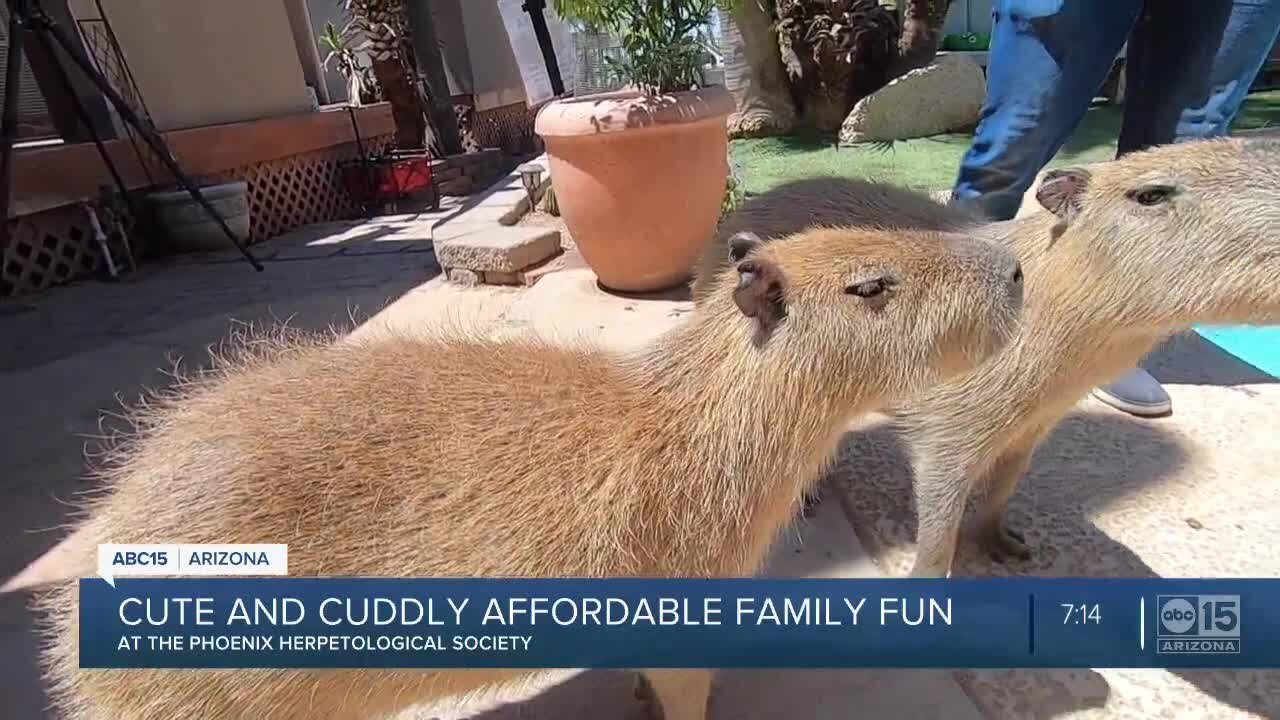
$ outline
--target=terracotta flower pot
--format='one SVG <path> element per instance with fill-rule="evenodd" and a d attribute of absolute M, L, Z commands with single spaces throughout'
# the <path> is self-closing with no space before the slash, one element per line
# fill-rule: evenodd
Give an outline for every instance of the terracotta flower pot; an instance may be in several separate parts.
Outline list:
<path fill-rule="evenodd" d="M 697 257 L 715 231 L 728 174 L 726 121 L 735 106 L 731 96 L 722 86 L 712 86 L 700 90 L 653 97 L 632 92 L 612 93 L 553 102 L 539 112 L 534 129 L 544 140 L 561 215 L 582 256 L 604 286 L 619 291 L 644 292 L 665 289 L 687 280 Z"/>

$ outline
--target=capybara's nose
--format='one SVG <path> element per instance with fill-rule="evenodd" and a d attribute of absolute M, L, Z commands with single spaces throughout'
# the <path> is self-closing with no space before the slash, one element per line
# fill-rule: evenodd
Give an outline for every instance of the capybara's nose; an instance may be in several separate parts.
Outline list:
<path fill-rule="evenodd" d="M 1014 285 L 1021 285 L 1023 281 L 1023 271 L 1020 263 L 1015 260 L 1013 266 L 1013 270 L 1009 279 L 1010 283 Z"/>

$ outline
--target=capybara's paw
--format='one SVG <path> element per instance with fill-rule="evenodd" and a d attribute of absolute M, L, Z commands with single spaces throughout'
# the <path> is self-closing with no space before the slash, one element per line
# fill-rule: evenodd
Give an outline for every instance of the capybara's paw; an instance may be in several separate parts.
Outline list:
<path fill-rule="evenodd" d="M 1030 560 L 1032 556 L 1031 548 L 1027 544 L 1024 535 L 1020 532 L 1012 529 L 1001 523 L 994 523 L 985 531 L 981 534 L 979 540 L 982 547 L 996 563 L 1001 563 Z"/>

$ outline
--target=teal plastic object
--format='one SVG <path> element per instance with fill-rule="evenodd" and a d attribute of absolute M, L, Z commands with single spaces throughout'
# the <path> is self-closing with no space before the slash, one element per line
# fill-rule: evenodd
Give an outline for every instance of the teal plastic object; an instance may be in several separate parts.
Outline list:
<path fill-rule="evenodd" d="M 1199 335 L 1223 350 L 1274 377 L 1280 378 L 1280 326 L 1246 326 L 1198 326 L 1194 329 Z"/>

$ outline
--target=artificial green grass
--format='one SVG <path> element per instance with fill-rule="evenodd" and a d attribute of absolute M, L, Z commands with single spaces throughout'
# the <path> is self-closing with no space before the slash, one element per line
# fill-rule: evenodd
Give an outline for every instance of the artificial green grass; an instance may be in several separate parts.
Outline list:
<path fill-rule="evenodd" d="M 834 138 L 826 136 L 805 136 L 736 140 L 731 143 L 731 153 L 735 168 L 748 194 L 760 193 L 789 180 L 824 175 L 871 178 L 921 190 L 943 190 L 953 185 L 961 158 L 968 147 L 972 135 L 964 132 L 896 142 L 889 146 L 834 147 Z M 1051 162 L 1050 166 L 1108 160 L 1113 157 L 1122 117 L 1122 108 L 1112 105 L 1099 105 L 1090 109 L 1073 135 Z M 1280 125 L 1280 90 L 1251 94 L 1233 124 L 1238 130 Z"/>

